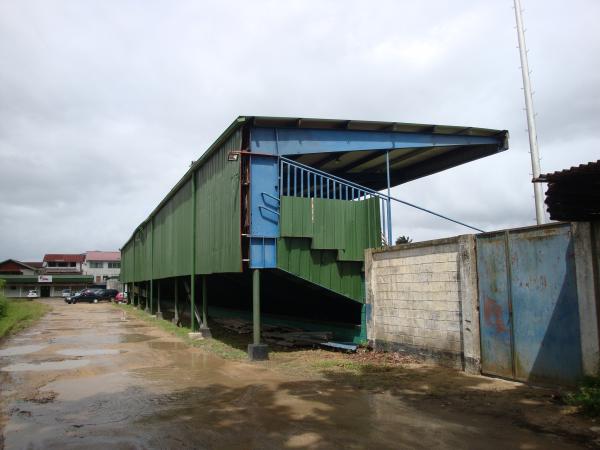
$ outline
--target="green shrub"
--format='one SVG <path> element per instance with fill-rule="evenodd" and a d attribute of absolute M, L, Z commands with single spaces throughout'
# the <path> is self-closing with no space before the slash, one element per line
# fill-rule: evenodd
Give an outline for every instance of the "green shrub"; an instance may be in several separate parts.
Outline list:
<path fill-rule="evenodd" d="M 5 280 L 0 279 L 0 317 L 3 317 L 7 315 L 8 304 L 7 300 L 4 296 L 4 292 Z"/>
<path fill-rule="evenodd" d="M 565 398 L 566 402 L 571 405 L 578 406 L 582 412 L 590 416 L 600 416 L 600 377 L 585 377 L 579 386 L 577 391 L 567 394 Z"/>

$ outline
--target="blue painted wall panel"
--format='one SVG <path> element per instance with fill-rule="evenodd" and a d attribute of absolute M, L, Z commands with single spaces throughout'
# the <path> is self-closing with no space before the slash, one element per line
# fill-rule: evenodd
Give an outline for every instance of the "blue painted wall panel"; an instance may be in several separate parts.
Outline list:
<path fill-rule="evenodd" d="M 278 188 L 278 158 L 261 156 L 251 156 L 250 173 L 250 208 L 251 212 L 250 229 L 250 268 L 275 268 L 277 264 L 276 239 L 280 234 L 279 226 L 280 220 L 280 202 Z"/>
<path fill-rule="evenodd" d="M 505 240 L 504 233 L 490 236 L 477 238 L 477 266 L 479 281 L 480 324 L 482 363 L 482 371 L 487 374 L 509 377 L 513 376 L 510 311 L 508 278 L 507 274 Z"/>
<path fill-rule="evenodd" d="M 570 224 L 562 224 L 477 236 L 477 263 L 479 290 L 482 369 L 484 373 L 504 376 L 525 381 L 576 382 L 582 375 L 582 364 L 580 322 L 575 267 L 575 259 Z"/>
<path fill-rule="evenodd" d="M 580 327 L 573 244 L 569 224 L 559 228 L 543 229 L 525 233 L 511 234 L 509 244 L 510 252 L 514 326 L 515 356 L 515 378 L 523 380 L 542 380 L 575 381 L 582 375 Z"/>

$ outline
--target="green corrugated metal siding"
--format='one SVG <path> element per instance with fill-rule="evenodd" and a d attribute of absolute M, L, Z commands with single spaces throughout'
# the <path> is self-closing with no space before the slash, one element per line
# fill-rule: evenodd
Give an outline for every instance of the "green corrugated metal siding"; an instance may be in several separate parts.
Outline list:
<path fill-rule="evenodd" d="M 196 273 L 201 274 L 236 272 L 242 272 L 242 266 L 240 225 L 241 221 L 240 184 L 240 161 L 227 161 L 228 152 L 241 149 L 241 130 L 237 130 L 206 163 L 199 168 L 196 174 L 197 195 L 196 264 Z"/>
<path fill-rule="evenodd" d="M 154 279 L 187 275 L 191 274 L 191 263 L 192 201 L 192 184 L 189 180 L 175 193 L 168 203 L 161 208 L 153 219 L 154 233 Z"/>
<path fill-rule="evenodd" d="M 140 228 L 135 234 L 135 268 L 134 281 L 138 281 L 149 280 L 151 277 L 151 253 L 152 227 L 151 223 L 147 223 L 144 227 Z"/>
<path fill-rule="evenodd" d="M 283 196 L 281 200 L 281 237 L 278 241 L 278 268 L 358 301 L 363 301 L 363 281 L 362 276 L 364 253 L 364 248 L 380 246 L 380 219 L 379 200 L 350 201 L 291 197 Z"/>
<path fill-rule="evenodd" d="M 281 201 L 281 237 L 306 237 L 312 239 L 311 248 L 316 249 L 329 250 L 338 249 L 337 259 L 348 261 L 363 261 L 365 248 L 376 247 L 380 245 L 380 219 L 379 200 L 375 198 L 361 201 L 352 201 L 294 197 L 282 196 Z"/>
<path fill-rule="evenodd" d="M 357 301 L 363 302 L 362 262 L 337 261 L 337 250 L 311 250 L 311 240 L 306 238 L 279 238 L 277 248 L 278 268 L 311 282 L 348 297 Z"/>
<path fill-rule="evenodd" d="M 132 282 L 134 277 L 133 272 L 133 242 L 131 241 L 121 249 L 121 260 L 120 281 L 125 283 Z"/>
<path fill-rule="evenodd" d="M 196 206 L 197 210 L 196 243 L 196 274 L 240 272 L 242 268 L 241 260 L 240 211 L 240 161 L 227 161 L 229 151 L 241 149 L 241 129 L 231 135 L 196 171 Z M 129 241 L 122 250 L 121 280 L 125 282 L 140 281 L 192 274 L 192 181 L 188 180 L 162 204 L 161 208 L 134 233 L 135 245 L 135 258 L 133 240 Z"/>

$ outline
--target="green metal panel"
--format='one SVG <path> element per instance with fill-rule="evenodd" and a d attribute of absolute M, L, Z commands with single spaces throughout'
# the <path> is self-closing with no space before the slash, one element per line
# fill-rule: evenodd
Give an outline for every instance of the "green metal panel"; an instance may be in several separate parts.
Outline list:
<path fill-rule="evenodd" d="M 304 238 L 279 238 L 278 243 L 278 268 L 313 283 L 357 301 L 363 302 L 362 262 L 342 261 L 337 261 L 337 250 L 314 250 L 310 248 L 310 239 Z"/>
<path fill-rule="evenodd" d="M 93 283 L 94 281 L 94 277 L 90 275 L 56 275 L 52 275 L 52 283 Z M 22 284 L 24 283 L 29 284 L 34 283 L 38 283 L 38 276 L 24 275 L 0 275 L 0 279 L 4 280 L 8 283 L 13 284 Z M 51 283 L 46 283 L 50 285 Z"/>
<path fill-rule="evenodd" d="M 134 281 L 143 281 L 151 279 L 151 237 L 152 227 L 149 221 L 145 225 L 140 227 L 134 235 L 135 243 L 135 266 Z"/>
<path fill-rule="evenodd" d="M 364 296 L 363 279 L 364 248 L 380 246 L 380 219 L 379 200 L 375 198 L 362 201 L 352 201 L 282 196 L 281 201 L 281 237 L 278 241 L 278 268 L 352 299 L 362 302 Z"/>
<path fill-rule="evenodd" d="M 191 274 L 191 256 L 192 204 L 191 181 L 189 181 L 182 186 L 158 212 L 154 218 L 154 278 L 158 279 Z"/>
<path fill-rule="evenodd" d="M 120 281 L 126 283 L 134 281 L 133 267 L 134 263 L 133 242 L 129 241 L 121 250 L 121 260 Z"/>
<path fill-rule="evenodd" d="M 196 259 L 196 274 L 235 272 L 242 272 L 241 235 L 240 170 L 240 161 L 228 161 L 228 154 L 232 151 L 239 151 L 241 147 L 241 130 L 237 130 L 196 172 L 197 198 Z"/>
<path fill-rule="evenodd" d="M 311 249 L 338 250 L 337 260 L 354 261 L 364 261 L 364 248 L 376 247 L 380 246 L 380 219 L 379 200 L 375 198 L 359 201 L 336 200 L 316 198 L 306 198 L 283 196 L 281 200 L 281 237 L 305 237 L 312 238 Z"/>
<path fill-rule="evenodd" d="M 313 224 L 311 218 L 312 214 L 311 209 L 311 199 L 299 197 L 285 196 L 281 196 L 281 209 L 282 211 L 280 223 L 280 232 L 281 236 L 292 237 L 313 237 Z"/>

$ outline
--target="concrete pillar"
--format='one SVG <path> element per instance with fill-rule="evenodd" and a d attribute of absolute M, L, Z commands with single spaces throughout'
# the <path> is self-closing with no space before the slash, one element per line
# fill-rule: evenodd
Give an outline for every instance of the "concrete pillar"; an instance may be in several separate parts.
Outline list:
<path fill-rule="evenodd" d="M 572 223 L 572 232 L 575 256 L 576 274 L 579 313 L 583 374 L 593 376 L 598 375 L 600 368 L 600 355 L 598 313 L 598 302 L 600 295 L 596 290 L 596 285 L 594 273 L 595 261 L 594 262 L 595 244 L 592 238 L 592 229 L 589 222 Z"/>
<path fill-rule="evenodd" d="M 253 361 L 268 360 L 268 345 L 260 343 L 260 328 L 261 330 L 260 321 L 260 271 L 254 268 L 252 276 L 253 300 L 253 343 L 248 345 L 248 355 L 250 360 Z"/>
<path fill-rule="evenodd" d="M 463 235 L 458 237 L 458 278 L 461 306 L 461 324 L 463 363 L 463 368 L 467 373 L 476 374 L 481 373 L 481 359 L 480 338 L 477 277 L 476 256 L 476 243 L 474 235 Z"/>

